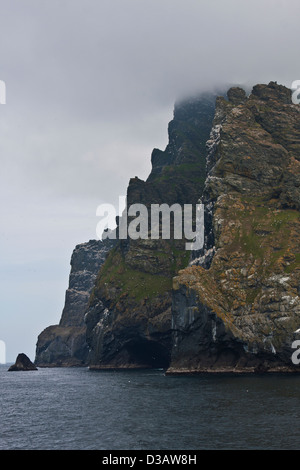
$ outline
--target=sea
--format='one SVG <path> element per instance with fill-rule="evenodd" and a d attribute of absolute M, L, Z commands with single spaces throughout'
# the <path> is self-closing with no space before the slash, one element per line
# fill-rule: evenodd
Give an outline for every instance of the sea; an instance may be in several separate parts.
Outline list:
<path fill-rule="evenodd" d="M 85 368 L 40 368 L 36 371 L 8 372 L 8 365 L 0 365 L 0 450 L 208 450 L 300 450 L 300 375 L 224 375 L 168 376 L 161 370 L 94 371 Z"/>

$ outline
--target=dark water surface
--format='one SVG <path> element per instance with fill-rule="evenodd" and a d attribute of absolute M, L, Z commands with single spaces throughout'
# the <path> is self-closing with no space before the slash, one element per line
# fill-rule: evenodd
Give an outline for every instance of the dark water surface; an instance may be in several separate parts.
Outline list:
<path fill-rule="evenodd" d="M 300 449 L 300 375 L 223 376 L 166 377 L 163 371 L 92 372 L 85 368 L 41 369 L 31 372 L 7 372 L 8 366 L 1 365 L 0 373 L 0 449 L 45 449 L 154 450 L 248 449 Z"/>

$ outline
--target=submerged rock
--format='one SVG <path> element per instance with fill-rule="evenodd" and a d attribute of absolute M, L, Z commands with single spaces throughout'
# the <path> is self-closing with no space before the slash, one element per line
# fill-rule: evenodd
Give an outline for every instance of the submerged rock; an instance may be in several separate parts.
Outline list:
<path fill-rule="evenodd" d="M 13 365 L 9 367 L 8 371 L 27 371 L 38 370 L 37 368 L 31 361 L 26 354 L 22 353 L 18 354 L 16 361 Z"/>

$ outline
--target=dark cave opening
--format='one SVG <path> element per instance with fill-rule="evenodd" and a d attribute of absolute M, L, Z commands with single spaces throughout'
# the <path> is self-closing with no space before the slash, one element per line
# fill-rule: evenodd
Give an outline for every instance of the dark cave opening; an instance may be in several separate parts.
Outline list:
<path fill-rule="evenodd" d="M 168 368 L 170 361 L 170 353 L 168 349 L 160 343 L 142 338 L 137 338 L 129 341 L 125 346 L 129 354 L 131 362 L 140 365 L 144 367 L 155 368 Z"/>

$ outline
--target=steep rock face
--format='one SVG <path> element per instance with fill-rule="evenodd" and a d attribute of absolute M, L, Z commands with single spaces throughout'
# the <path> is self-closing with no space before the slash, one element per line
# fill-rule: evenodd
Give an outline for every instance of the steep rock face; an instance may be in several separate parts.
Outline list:
<path fill-rule="evenodd" d="M 168 373 L 207 371 L 251 371 L 296 370 L 291 360 L 293 351 L 292 342 L 300 336 L 296 332 L 300 326 L 300 222 L 299 218 L 300 200 L 300 106 L 292 104 L 290 89 L 272 82 L 268 85 L 256 85 L 248 98 L 240 88 L 234 88 L 228 91 L 228 101 L 223 98 L 217 99 L 215 116 L 210 138 L 207 143 L 207 177 L 202 199 L 206 207 L 206 233 L 204 250 L 196 254 L 190 266 L 178 273 L 173 282 L 173 304 L 172 311 L 173 345 L 171 364 Z"/>
<path fill-rule="evenodd" d="M 102 241 L 96 240 L 89 240 L 91 241 L 76 246 L 71 257 L 71 269 L 69 279 L 69 285 L 65 297 L 65 303 L 61 319 L 59 325 L 54 325 L 47 327 L 39 336 L 37 342 L 35 363 L 40 366 L 73 366 L 86 364 L 88 354 L 88 350 L 86 342 L 86 327 L 84 321 L 84 315 L 92 289 L 94 285 L 98 271 L 104 262 L 109 251 L 113 246 L 113 241 L 109 240 Z"/>
<path fill-rule="evenodd" d="M 171 240 L 153 239 L 121 240 L 111 252 L 99 273 L 86 315 L 87 333 L 87 340 L 90 350 L 89 360 L 91 368 L 168 367 L 172 344 L 171 327 L 172 279 L 177 272 L 188 264 L 190 255 L 185 249 L 183 240 L 174 239 L 171 228 Z M 164 152 L 155 148 L 152 154 L 152 170 L 146 182 L 136 178 L 131 179 L 127 192 L 127 208 L 136 203 L 142 203 L 149 209 L 152 204 L 195 204 L 202 192 L 205 179 L 206 154 L 205 145 L 210 133 L 214 111 L 216 95 L 204 95 L 199 98 L 176 104 L 174 112 L 174 118 L 169 125 L 169 142 Z"/>

